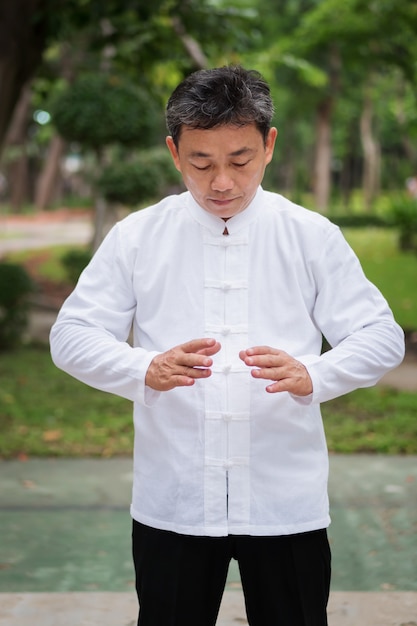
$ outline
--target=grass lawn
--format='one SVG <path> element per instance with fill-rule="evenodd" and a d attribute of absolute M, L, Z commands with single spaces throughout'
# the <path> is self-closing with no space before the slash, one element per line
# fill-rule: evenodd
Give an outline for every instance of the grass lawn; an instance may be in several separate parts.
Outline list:
<path fill-rule="evenodd" d="M 371 228 L 344 228 L 343 233 L 361 261 L 362 265 L 367 276 L 381 291 L 389 303 L 398 322 L 405 330 L 417 330 L 417 254 L 410 252 L 400 252 L 397 245 L 398 235 L 395 229 Z M 69 250 L 74 250 L 74 246 L 56 246 L 46 249 L 21 251 L 8 254 L 8 259 L 15 262 L 24 264 L 41 277 L 52 281 L 61 282 L 66 280 L 65 270 L 60 260 Z"/>
<path fill-rule="evenodd" d="M 398 322 L 406 330 L 417 330 L 417 254 L 410 252 L 399 252 L 397 243 L 398 235 L 396 231 L 391 229 L 380 229 L 376 228 L 356 229 L 343 229 L 344 235 L 358 256 L 367 276 L 381 291 L 389 303 Z"/>
<path fill-rule="evenodd" d="M 76 381 L 53 366 L 46 348 L 26 347 L 11 353 L 0 353 L 0 457 L 5 458 L 28 455 L 91 456 L 110 456 L 131 454 L 133 440 L 132 407 L 130 402 L 92 389 Z M 322 411 L 330 451 L 343 453 L 368 452 L 392 454 L 417 454 L 417 394 L 378 387 L 357 391 L 323 405 Z M 369 279 L 378 286 L 387 299 L 399 323 L 407 330 L 417 330 L 417 254 L 398 252 L 396 231 L 387 229 L 344 229 L 345 236 L 358 255 Z M 38 275 L 53 281 L 64 281 L 63 269 L 59 260 L 69 248 L 60 246 L 43 250 L 28 251 L 9 255 L 9 259 L 35 267 Z"/>
<path fill-rule="evenodd" d="M 0 392 L 0 458 L 7 458 L 31 456 L 101 456 L 130 455 L 133 443 L 132 406 L 129 401 L 89 388 L 54 367 L 46 347 L 26 347 L 14 352 L 0 354 L 0 377 L 2 381 Z M 323 405 L 323 415 L 330 451 L 343 453 L 366 452 L 397 454 L 417 454 L 417 393 L 407 393 L 378 387 L 358 391 Z"/>
<path fill-rule="evenodd" d="M 132 404 L 127 400 L 87 387 L 59 370 L 53 365 L 47 347 L 26 347 L 10 353 L 0 353 L 0 378 L 2 382 L 0 390 L 0 457 L 7 458 L 23 455 L 56 456 L 109 456 L 132 453 Z"/>
<path fill-rule="evenodd" d="M 6 258 L 11 262 L 25 265 L 31 272 L 43 279 L 54 281 L 58 283 L 67 281 L 66 271 L 61 261 L 62 257 L 68 252 L 76 249 L 81 251 L 83 246 L 65 245 L 52 246 L 52 247 L 29 250 L 21 250 L 8 253 Z"/>
<path fill-rule="evenodd" d="M 322 412 L 329 450 L 340 453 L 417 454 L 417 393 L 399 391 L 384 387 L 377 387 L 361 389 L 326 403 L 322 405 Z"/>

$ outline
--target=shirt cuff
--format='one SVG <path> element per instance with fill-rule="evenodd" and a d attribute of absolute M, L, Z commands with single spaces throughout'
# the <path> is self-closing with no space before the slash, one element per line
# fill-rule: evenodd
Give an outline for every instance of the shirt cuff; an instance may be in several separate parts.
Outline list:
<path fill-rule="evenodd" d="M 155 357 L 161 353 L 157 351 L 149 351 L 144 354 L 140 360 L 139 369 L 139 380 L 137 401 L 141 404 L 148 407 L 152 406 L 158 399 L 161 393 L 158 391 L 153 389 L 145 384 L 146 374 L 150 364 Z"/>
<path fill-rule="evenodd" d="M 301 405 L 306 406 L 313 404 L 317 402 L 317 391 L 319 388 L 319 381 L 314 373 L 316 368 L 314 366 L 319 363 L 321 359 L 321 355 L 312 354 L 309 354 L 298 357 L 300 356 L 294 357 L 305 366 L 312 382 L 313 392 L 306 396 L 301 396 L 290 393 L 290 395 L 294 401 Z"/>

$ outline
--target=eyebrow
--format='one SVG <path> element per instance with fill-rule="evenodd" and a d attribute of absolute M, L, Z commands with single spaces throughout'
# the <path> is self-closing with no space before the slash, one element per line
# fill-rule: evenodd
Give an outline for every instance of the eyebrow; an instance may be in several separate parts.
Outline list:
<path fill-rule="evenodd" d="M 240 149 L 230 153 L 226 156 L 232 157 L 236 157 L 250 153 L 256 152 L 255 151 L 255 150 L 251 148 L 248 147 L 244 147 Z M 209 154 L 201 151 L 194 151 L 189 154 L 190 158 L 211 158 L 212 155 Z"/>

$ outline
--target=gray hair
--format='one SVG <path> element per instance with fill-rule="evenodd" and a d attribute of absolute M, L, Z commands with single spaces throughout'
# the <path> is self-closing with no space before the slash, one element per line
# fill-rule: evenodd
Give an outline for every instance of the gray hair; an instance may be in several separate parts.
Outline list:
<path fill-rule="evenodd" d="M 193 129 L 209 129 L 222 125 L 230 124 L 239 126 L 254 123 L 266 141 L 274 112 L 274 108 L 268 84 L 256 70 L 247 70 L 239 66 L 226 66 L 218 68 L 196 71 L 183 80 L 174 91 L 168 101 L 166 109 L 166 120 L 168 131 L 177 147 L 182 127 L 186 126 Z"/>

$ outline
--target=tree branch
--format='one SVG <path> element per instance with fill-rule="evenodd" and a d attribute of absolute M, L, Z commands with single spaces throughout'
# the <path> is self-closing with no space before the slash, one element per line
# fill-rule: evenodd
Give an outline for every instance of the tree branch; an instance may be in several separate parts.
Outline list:
<path fill-rule="evenodd" d="M 172 19 L 172 25 L 175 33 L 180 39 L 191 59 L 198 69 L 206 69 L 208 66 L 208 61 L 198 42 L 186 32 L 184 25 L 178 16 L 174 16 Z"/>

